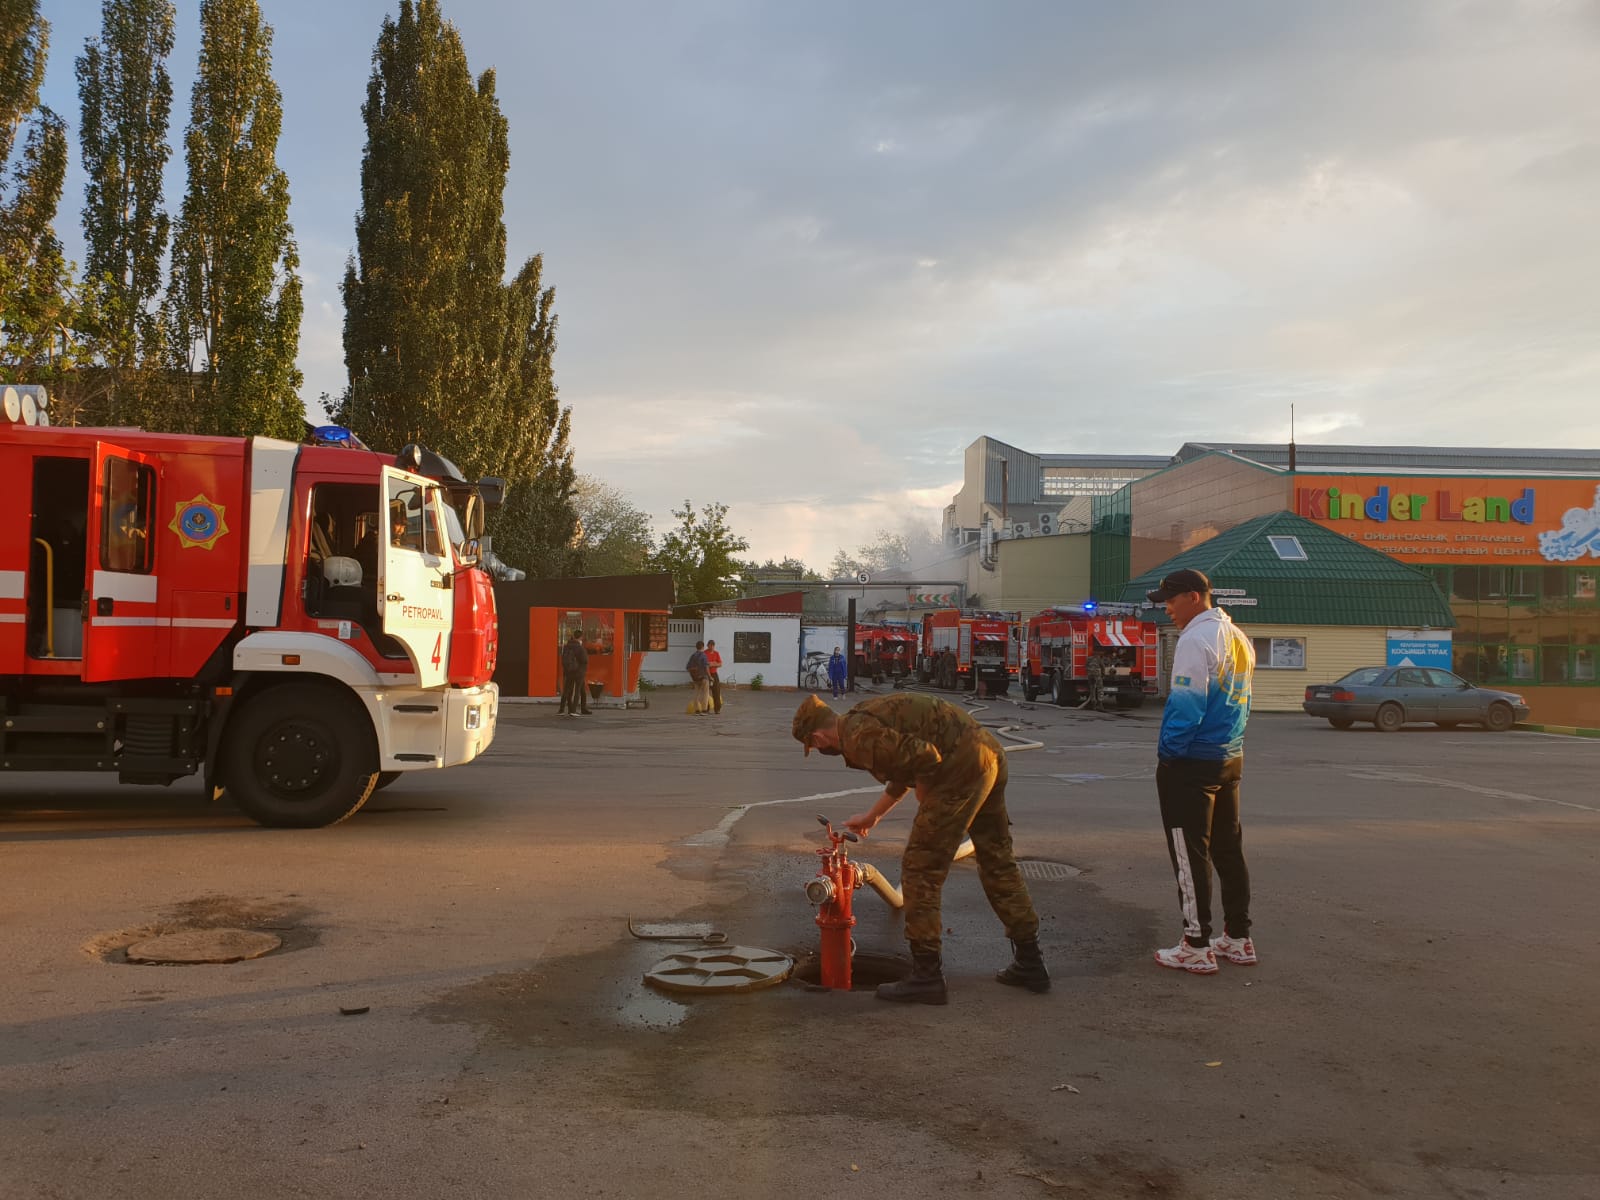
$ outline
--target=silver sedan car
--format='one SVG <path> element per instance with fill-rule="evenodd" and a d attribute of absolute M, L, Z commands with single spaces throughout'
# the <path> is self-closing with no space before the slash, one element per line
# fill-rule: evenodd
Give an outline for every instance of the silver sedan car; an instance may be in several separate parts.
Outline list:
<path fill-rule="evenodd" d="M 1309 715 L 1326 718 L 1335 729 L 1347 729 L 1357 722 L 1372 722 L 1380 732 L 1393 732 L 1408 723 L 1432 722 L 1444 728 L 1473 723 L 1494 731 L 1505 731 L 1529 715 L 1529 707 L 1519 694 L 1479 687 L 1444 669 L 1412 666 L 1362 667 L 1331 684 L 1307 686 L 1302 707 Z"/>

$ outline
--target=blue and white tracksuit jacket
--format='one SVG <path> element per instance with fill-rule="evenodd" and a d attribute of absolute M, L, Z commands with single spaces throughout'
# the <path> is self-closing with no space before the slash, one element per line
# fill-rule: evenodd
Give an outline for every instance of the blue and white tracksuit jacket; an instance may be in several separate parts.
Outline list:
<path fill-rule="evenodd" d="M 1245 729 L 1249 714 L 1255 657 L 1251 641 L 1239 631 L 1226 612 L 1212 607 L 1196 615 L 1182 631 L 1175 650 L 1170 689 L 1159 734 L 1158 757 L 1163 763 L 1186 758 L 1220 762 L 1242 755 Z"/>

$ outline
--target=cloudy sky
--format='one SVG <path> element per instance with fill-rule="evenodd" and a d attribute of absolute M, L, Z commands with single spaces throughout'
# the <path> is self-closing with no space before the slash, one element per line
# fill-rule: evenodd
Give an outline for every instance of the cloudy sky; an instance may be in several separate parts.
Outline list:
<path fill-rule="evenodd" d="M 512 265 L 542 251 L 561 321 L 557 379 L 572 410 L 577 467 L 623 490 L 664 529 L 676 504 L 722 501 L 758 557 L 796 555 L 815 565 L 909 522 L 931 525 L 960 483 L 962 448 L 984 433 L 1038 452 L 1169 453 L 1185 440 L 1284 440 L 1293 402 L 1301 441 L 1600 447 L 1600 4 L 1586 0 L 1097 3 L 921 0 L 534 3 L 529 0 L 443 0 L 475 71 L 494 67 L 513 147 L 506 210 Z M 399 0 L 262 0 L 286 111 L 278 158 L 289 175 L 307 294 L 301 353 L 308 401 L 344 386 L 338 282 L 354 240 L 364 91 L 379 25 Z M 93 0 L 42 0 L 54 30 L 45 99 L 76 124 L 73 60 L 100 20 Z M 173 143 L 180 144 L 198 40 L 198 0 L 178 0 Z M 77 256 L 83 176 L 70 175 L 57 229 Z M 181 149 L 170 169 L 168 206 L 182 198 Z"/>

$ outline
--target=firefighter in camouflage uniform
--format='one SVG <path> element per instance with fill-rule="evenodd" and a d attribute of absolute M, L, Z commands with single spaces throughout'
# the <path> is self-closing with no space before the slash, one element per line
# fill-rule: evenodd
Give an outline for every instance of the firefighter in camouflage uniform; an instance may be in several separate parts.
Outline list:
<path fill-rule="evenodd" d="M 1014 946 L 1014 961 L 995 976 L 1001 983 L 1046 992 L 1050 982 L 1037 942 L 1038 919 L 1014 856 L 1004 799 L 1007 776 L 1006 752 L 1000 742 L 961 708 L 924 693 L 898 692 L 861 702 L 841 717 L 814 695 L 799 705 L 791 732 L 807 749 L 845 758 L 847 766 L 867 771 L 886 787 L 871 809 L 847 819 L 846 826 L 864 837 L 907 792 L 915 789 L 918 807 L 901 865 L 906 932 L 914 963 L 910 978 L 878 987 L 879 998 L 935 1004 L 948 1002 L 942 971 L 940 893 L 956 851 L 964 837 L 971 834 L 983 890 Z"/>

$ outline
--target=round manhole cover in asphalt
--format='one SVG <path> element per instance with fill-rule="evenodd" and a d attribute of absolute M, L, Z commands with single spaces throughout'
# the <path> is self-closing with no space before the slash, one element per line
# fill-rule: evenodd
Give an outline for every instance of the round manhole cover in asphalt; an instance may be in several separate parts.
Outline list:
<path fill-rule="evenodd" d="M 189 930 L 163 935 L 133 944 L 126 949 L 129 963 L 158 965 L 222 964 L 260 957 L 281 947 L 282 939 L 272 934 L 235 928 Z"/>
<path fill-rule="evenodd" d="M 647 983 L 667 990 L 701 994 L 719 992 L 747 992 L 771 986 L 785 980 L 793 969 L 793 960 L 778 951 L 741 946 L 718 946 L 693 949 L 671 955 L 656 964 L 643 976 Z"/>
<path fill-rule="evenodd" d="M 1021 859 L 1018 863 L 1019 870 L 1025 879 L 1051 882 L 1068 880 L 1081 874 L 1080 869 L 1067 864 L 1041 860 Z"/>

